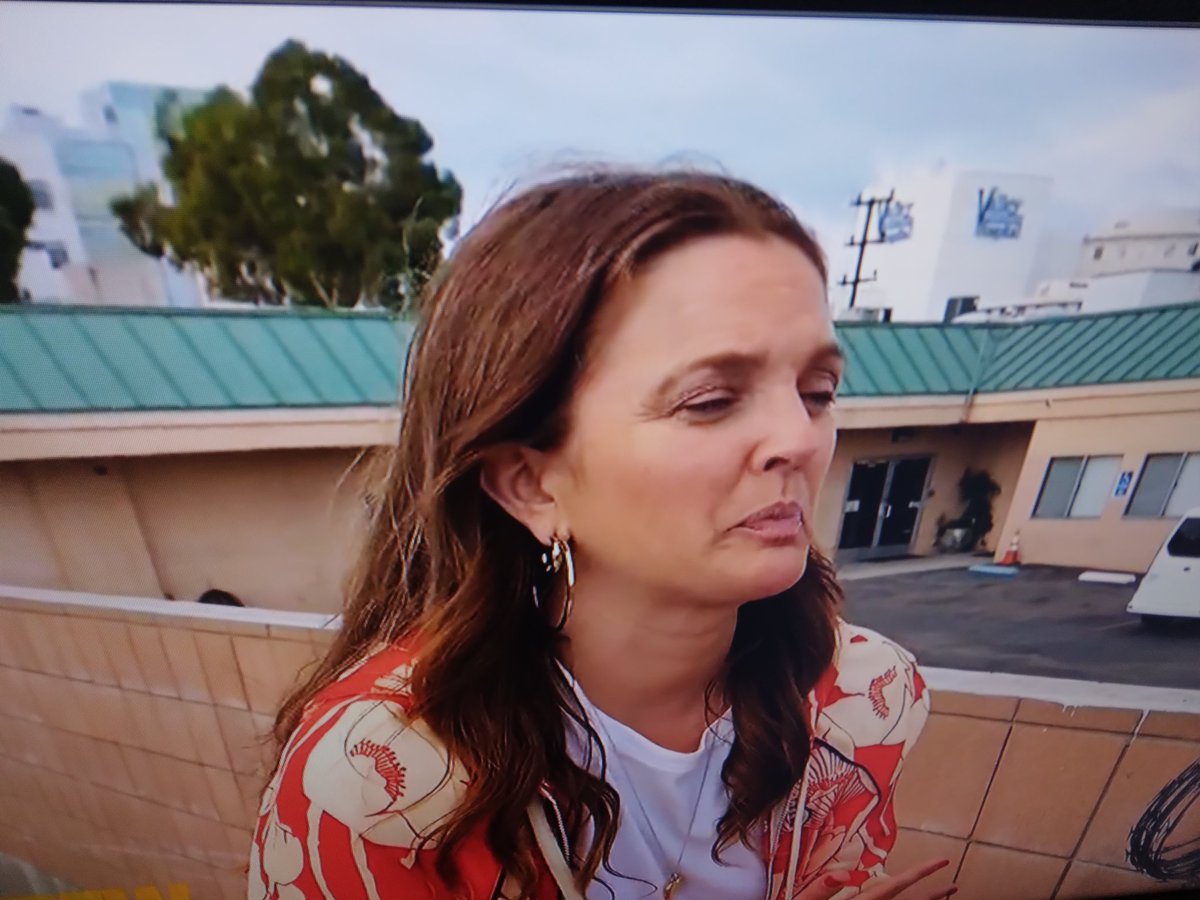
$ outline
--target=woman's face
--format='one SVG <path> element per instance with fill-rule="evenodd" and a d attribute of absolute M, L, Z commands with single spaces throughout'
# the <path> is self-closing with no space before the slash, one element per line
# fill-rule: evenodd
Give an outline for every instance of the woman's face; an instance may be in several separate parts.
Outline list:
<path fill-rule="evenodd" d="M 581 579 L 600 575 L 610 584 L 637 586 L 689 600 L 739 603 L 777 593 L 795 583 L 805 571 L 814 506 L 834 451 L 836 432 L 828 405 L 840 379 L 841 363 L 819 271 L 798 248 L 776 237 L 719 236 L 694 240 L 659 257 L 604 302 L 584 379 L 572 401 L 570 431 L 564 444 L 549 457 L 543 484 L 555 498 L 559 517 L 571 535 Z"/>

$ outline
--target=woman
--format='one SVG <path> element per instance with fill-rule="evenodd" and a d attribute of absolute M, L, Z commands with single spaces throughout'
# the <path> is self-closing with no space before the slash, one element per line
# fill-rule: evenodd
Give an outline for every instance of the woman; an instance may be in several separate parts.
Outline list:
<path fill-rule="evenodd" d="M 812 512 L 835 447 L 832 405 L 843 367 L 826 303 L 824 257 L 811 236 L 782 205 L 749 185 L 715 175 L 598 172 L 540 185 L 498 206 L 465 237 L 431 285 L 408 363 L 403 420 L 338 639 L 321 665 L 278 714 L 281 759 L 264 794 L 251 860 L 251 898 L 568 897 L 769 898 L 892 897 L 946 863 L 938 860 L 888 880 L 882 866 L 897 834 L 891 798 L 902 760 L 924 723 L 929 700 L 910 654 L 876 634 L 846 625 L 836 615 L 841 595 L 832 566 L 812 541 Z"/>

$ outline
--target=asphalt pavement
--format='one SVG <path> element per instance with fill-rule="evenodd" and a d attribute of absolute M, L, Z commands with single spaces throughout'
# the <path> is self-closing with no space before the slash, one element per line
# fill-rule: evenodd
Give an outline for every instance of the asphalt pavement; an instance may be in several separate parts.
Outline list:
<path fill-rule="evenodd" d="M 982 576 L 961 568 L 894 574 L 843 581 L 847 597 L 845 617 L 851 622 L 879 631 L 911 650 L 922 665 L 1151 686 L 1200 689 L 1200 620 L 1173 620 L 1164 628 L 1148 629 L 1137 616 L 1124 611 L 1137 586 L 1078 582 L 1079 569 L 1022 565 L 1015 577 Z"/>

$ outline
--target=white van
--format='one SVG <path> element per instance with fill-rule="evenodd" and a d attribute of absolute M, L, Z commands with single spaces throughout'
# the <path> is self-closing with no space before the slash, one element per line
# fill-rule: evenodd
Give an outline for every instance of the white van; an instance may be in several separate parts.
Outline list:
<path fill-rule="evenodd" d="M 1127 612 L 1139 614 L 1147 624 L 1155 624 L 1159 617 L 1185 617 L 1200 618 L 1200 506 L 1186 512 L 1161 547 L 1127 607 Z"/>

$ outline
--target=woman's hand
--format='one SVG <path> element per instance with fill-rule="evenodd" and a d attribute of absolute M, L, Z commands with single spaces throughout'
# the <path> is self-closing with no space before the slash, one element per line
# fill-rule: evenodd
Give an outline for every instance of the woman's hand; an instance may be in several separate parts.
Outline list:
<path fill-rule="evenodd" d="M 949 859 L 939 859 L 921 864 L 894 876 L 872 879 L 860 886 L 857 893 L 853 895 L 854 900 L 891 900 L 913 886 L 949 865 Z M 829 900 L 845 889 L 851 873 L 844 871 L 839 871 L 824 875 L 799 894 L 795 900 Z M 925 892 L 917 891 L 904 900 L 943 900 L 957 892 L 957 886 L 952 885 L 935 888 L 926 887 Z"/>

